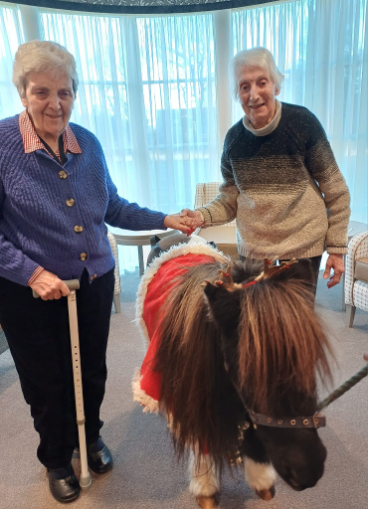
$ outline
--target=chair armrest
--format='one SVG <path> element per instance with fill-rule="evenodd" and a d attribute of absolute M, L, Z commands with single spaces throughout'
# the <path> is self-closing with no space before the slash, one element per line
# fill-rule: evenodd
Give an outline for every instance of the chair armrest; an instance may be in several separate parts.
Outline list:
<path fill-rule="evenodd" d="M 196 191 L 195 202 L 194 209 L 204 206 L 216 197 L 218 193 L 219 187 L 221 184 L 221 182 L 210 182 L 208 183 L 198 183 L 196 186 Z"/>
<path fill-rule="evenodd" d="M 354 282 L 355 262 L 357 258 L 366 257 L 368 256 L 368 231 L 355 235 L 350 241 L 348 247 L 348 253 L 346 257 L 345 272 L 345 303 L 349 305 L 353 305 L 353 286 Z"/>
<path fill-rule="evenodd" d="M 120 281 L 119 267 L 118 258 L 118 253 L 117 244 L 115 239 L 113 235 L 109 230 L 107 234 L 111 247 L 112 251 L 115 261 L 115 267 L 114 272 L 115 280 L 114 291 L 114 295 L 119 294 L 120 294 L 121 290 Z"/>

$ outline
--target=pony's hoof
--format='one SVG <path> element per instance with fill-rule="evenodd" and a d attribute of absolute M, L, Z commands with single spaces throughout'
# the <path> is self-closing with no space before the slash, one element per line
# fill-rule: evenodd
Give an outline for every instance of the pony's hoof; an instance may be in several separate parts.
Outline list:
<path fill-rule="evenodd" d="M 270 501 L 275 495 L 275 488 L 273 485 L 270 489 L 266 490 L 256 490 L 256 493 L 259 497 L 260 498 L 265 501 Z"/>
<path fill-rule="evenodd" d="M 196 499 L 199 506 L 203 509 L 213 509 L 218 507 L 219 505 L 219 501 L 220 497 L 219 493 L 215 493 L 214 495 L 210 497 L 199 496 L 198 495 Z"/>

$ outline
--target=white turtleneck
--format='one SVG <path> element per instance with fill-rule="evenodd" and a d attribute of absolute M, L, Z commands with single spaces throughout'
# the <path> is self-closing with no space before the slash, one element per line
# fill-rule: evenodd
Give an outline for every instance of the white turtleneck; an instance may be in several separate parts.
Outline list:
<path fill-rule="evenodd" d="M 257 136 L 264 136 L 269 134 L 276 129 L 280 121 L 282 112 L 282 105 L 280 101 L 276 100 L 276 109 L 275 114 L 273 118 L 270 123 L 263 127 L 259 129 L 255 129 L 251 123 L 248 117 L 245 115 L 243 119 L 243 124 L 245 128 Z"/>

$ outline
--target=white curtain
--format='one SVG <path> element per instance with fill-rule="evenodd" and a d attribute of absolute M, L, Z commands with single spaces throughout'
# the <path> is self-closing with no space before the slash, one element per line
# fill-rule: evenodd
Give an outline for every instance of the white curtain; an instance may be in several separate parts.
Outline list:
<path fill-rule="evenodd" d="M 217 135 L 214 44 L 212 19 L 211 15 L 182 16 L 158 18 L 111 17 L 61 14 L 42 12 L 41 19 L 46 40 L 53 40 L 67 47 L 76 58 L 80 83 L 75 109 L 71 119 L 94 132 L 103 146 L 112 177 L 122 196 L 141 205 L 168 213 L 177 212 L 184 207 L 193 207 L 196 183 L 217 179 L 219 173 Z M 136 251 L 124 249 L 123 267 L 131 271 L 137 263 Z"/>
<path fill-rule="evenodd" d="M 45 40 L 57 41 L 67 47 L 76 57 L 80 82 L 80 87 L 72 119 L 95 133 L 103 146 L 112 176 L 122 196 L 154 209 L 170 213 L 194 205 L 195 183 L 219 179 L 213 27 L 211 15 L 185 16 L 159 18 L 109 17 L 40 12 L 40 18 Z M 0 119 L 22 111 L 22 105 L 11 81 L 13 59 L 18 46 L 23 40 L 16 7 L 0 8 L 0 65 L 2 86 L 0 90 Z M 136 250 L 126 248 L 120 252 L 123 269 L 133 270 L 137 264 Z"/>
<path fill-rule="evenodd" d="M 17 9 L 11 5 L 0 4 L 0 119 L 12 116 L 20 111 L 22 107 L 20 99 L 17 91 L 12 83 L 12 74 L 14 57 L 19 45 L 23 42 L 23 35 Z"/>
<path fill-rule="evenodd" d="M 285 75 L 280 99 L 286 102 L 304 105 L 316 114 L 325 129 L 340 168 L 347 181 L 352 197 L 352 220 L 368 223 L 368 37 L 367 0 L 301 0 L 240 11 L 233 14 L 234 54 L 241 50 L 259 46 L 267 47 L 273 54 L 279 68 Z M 234 122 L 241 114 L 238 106 L 234 112 Z"/>

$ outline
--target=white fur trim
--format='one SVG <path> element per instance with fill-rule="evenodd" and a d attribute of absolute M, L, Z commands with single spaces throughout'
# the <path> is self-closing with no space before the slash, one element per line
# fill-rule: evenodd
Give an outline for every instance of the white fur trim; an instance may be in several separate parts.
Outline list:
<path fill-rule="evenodd" d="M 195 496 L 210 497 L 212 496 L 220 491 L 220 482 L 218 474 L 214 466 L 213 461 L 210 455 L 201 455 L 197 458 L 191 451 L 189 465 L 190 482 L 189 491 Z"/>
<path fill-rule="evenodd" d="M 246 482 L 248 483 L 249 487 L 257 491 L 268 490 L 274 485 L 276 478 L 276 473 L 272 465 L 265 463 L 257 463 L 253 460 L 245 456 L 244 461 L 244 469 Z"/>
<path fill-rule="evenodd" d="M 136 316 L 135 321 L 138 323 L 148 345 L 150 341 L 145 323 L 143 319 L 144 301 L 147 293 L 147 289 L 149 284 L 161 266 L 163 264 L 171 259 L 191 253 L 196 254 L 202 254 L 211 256 L 221 263 L 230 263 L 230 259 L 220 251 L 203 242 L 204 239 L 200 237 L 196 237 L 186 244 L 173 245 L 168 251 L 162 253 L 159 257 L 155 259 L 142 277 L 137 293 L 136 306 Z"/>
<path fill-rule="evenodd" d="M 197 244 L 208 245 L 208 241 L 199 236 L 192 234 L 189 241 L 186 245 L 193 245 Z"/>
<path fill-rule="evenodd" d="M 144 392 L 141 388 L 140 384 L 142 377 L 139 369 L 136 370 L 135 376 L 132 382 L 133 397 L 133 401 L 138 401 L 144 407 L 142 412 L 158 413 L 159 411 L 158 401 L 155 400 Z"/>

